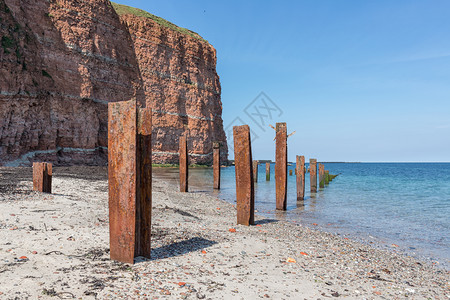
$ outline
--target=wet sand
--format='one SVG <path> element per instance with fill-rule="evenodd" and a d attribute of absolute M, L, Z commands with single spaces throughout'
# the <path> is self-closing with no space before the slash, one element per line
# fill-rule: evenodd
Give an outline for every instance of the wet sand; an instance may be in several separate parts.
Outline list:
<path fill-rule="evenodd" d="M 233 205 L 201 192 L 179 193 L 177 187 L 158 179 L 154 179 L 153 192 L 152 238 L 152 259 L 139 258 L 133 266 L 109 260 L 108 201 L 106 168 L 88 167 L 55 168 L 53 179 L 53 195 L 32 192 L 31 168 L 0 168 L 0 299 L 196 299 L 324 299 L 331 298 L 354 299 L 450 299 L 449 271 L 392 251 L 384 250 L 297 224 L 257 217 L 256 226 L 236 226 L 236 211 Z"/>

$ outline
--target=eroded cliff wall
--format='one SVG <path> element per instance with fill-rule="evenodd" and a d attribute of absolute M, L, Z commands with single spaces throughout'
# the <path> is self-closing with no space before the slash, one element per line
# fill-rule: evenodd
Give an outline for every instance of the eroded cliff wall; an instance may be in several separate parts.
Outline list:
<path fill-rule="evenodd" d="M 1 35 L 0 63 L 0 163 L 8 165 L 28 164 L 32 161 L 45 160 L 60 164 L 105 164 L 107 155 L 107 102 L 136 99 L 143 105 L 151 105 L 153 112 L 153 134 L 154 162 L 178 162 L 178 137 L 183 130 L 188 130 L 190 153 L 192 163 L 204 163 L 212 160 L 212 141 L 222 141 L 224 154 L 222 158 L 226 159 L 226 139 L 223 129 L 221 116 L 220 85 L 215 69 L 216 55 L 214 48 L 203 40 L 166 27 L 148 18 L 124 13 L 119 17 L 109 1 L 103 0 L 38 1 L 24 0 L 0 0 Z"/>

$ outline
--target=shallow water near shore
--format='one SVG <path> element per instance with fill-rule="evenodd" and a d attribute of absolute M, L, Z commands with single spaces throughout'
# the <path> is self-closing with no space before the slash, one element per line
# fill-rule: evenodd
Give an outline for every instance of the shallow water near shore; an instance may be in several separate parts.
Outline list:
<path fill-rule="evenodd" d="M 265 181 L 265 165 L 259 165 L 258 181 L 255 185 L 255 206 L 258 214 L 267 218 L 280 219 L 299 223 L 356 239 L 382 247 L 390 248 L 396 251 L 403 251 L 410 255 L 432 261 L 448 270 L 450 266 L 450 176 L 450 163 L 325 163 L 325 168 L 332 174 L 340 174 L 329 185 L 313 194 L 309 192 L 309 173 L 306 174 L 305 201 L 296 201 L 295 175 L 288 177 L 287 212 L 275 211 L 275 195 L 274 164 L 271 165 L 271 181 Z M 189 169 L 190 192 L 206 192 L 232 203 L 236 203 L 234 167 L 222 167 L 221 190 L 215 191 L 212 187 L 212 169 Z M 153 176 L 178 184 L 178 168 L 154 168 Z M 295 170 L 295 164 L 288 167 Z"/>

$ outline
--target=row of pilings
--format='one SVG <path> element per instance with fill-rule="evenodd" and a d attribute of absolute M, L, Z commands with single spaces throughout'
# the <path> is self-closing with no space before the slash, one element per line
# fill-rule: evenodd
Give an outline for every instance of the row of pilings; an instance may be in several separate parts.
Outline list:
<path fill-rule="evenodd" d="M 139 256 L 150 258 L 151 247 L 150 243 L 151 238 L 152 193 L 151 108 L 139 108 L 134 100 L 108 104 L 108 179 L 110 239 L 110 259 L 128 263 L 134 263 L 134 258 Z M 248 125 L 233 126 L 235 163 L 236 195 L 237 224 L 248 225 L 254 224 L 255 199 L 254 182 L 256 178 L 253 172 L 257 171 L 258 162 L 252 160 L 250 129 Z M 286 210 L 287 188 L 287 136 L 286 123 L 276 123 L 276 158 L 275 171 L 276 193 L 276 210 Z M 52 165 L 47 163 L 33 163 L 33 189 L 38 191 L 51 193 Z M 184 134 L 180 137 L 179 158 L 179 168 L 180 192 L 188 192 L 188 152 L 186 136 Z M 305 156 L 297 156 L 296 165 L 297 200 L 303 200 L 305 195 Z M 213 142 L 213 185 L 214 189 L 220 189 L 220 146 L 219 142 Z M 317 159 L 310 159 L 311 192 L 317 192 Z M 324 170 L 324 166 L 319 163 L 319 186 L 322 187 L 334 177 Z M 266 180 L 270 180 L 270 164 L 266 164 Z"/>
<path fill-rule="evenodd" d="M 247 225 L 253 224 L 254 216 L 254 184 L 258 179 L 258 168 L 259 162 L 252 159 L 250 132 L 250 128 L 247 124 L 233 127 L 234 148 L 235 160 L 236 196 L 238 218 L 237 219 L 238 224 Z M 287 178 L 288 174 L 287 147 L 287 139 L 290 135 L 287 134 L 287 128 L 286 123 L 276 123 L 276 127 L 272 127 L 276 130 L 276 160 L 275 164 L 276 210 L 286 210 L 287 204 Z M 304 156 L 296 156 L 296 178 L 297 200 L 304 200 L 305 194 L 305 176 L 306 172 Z M 317 193 L 317 159 L 312 158 L 309 165 L 310 181 L 310 189 L 311 193 Z M 319 164 L 319 187 L 323 189 L 333 176 L 328 173 L 325 169 L 323 164 Z M 270 181 L 270 163 L 266 162 L 266 180 Z"/>

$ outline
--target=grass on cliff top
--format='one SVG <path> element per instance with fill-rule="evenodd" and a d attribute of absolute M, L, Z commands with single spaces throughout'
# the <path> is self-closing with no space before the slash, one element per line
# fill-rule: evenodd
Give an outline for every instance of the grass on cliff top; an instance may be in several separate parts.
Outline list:
<path fill-rule="evenodd" d="M 129 14 L 139 17 L 143 17 L 151 19 L 161 26 L 166 27 L 170 29 L 192 37 L 199 40 L 207 43 L 208 42 L 198 34 L 188 29 L 180 27 L 160 17 L 154 15 L 143 10 L 120 4 L 111 1 L 111 3 L 116 12 L 119 16 Z"/>

